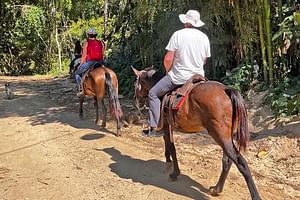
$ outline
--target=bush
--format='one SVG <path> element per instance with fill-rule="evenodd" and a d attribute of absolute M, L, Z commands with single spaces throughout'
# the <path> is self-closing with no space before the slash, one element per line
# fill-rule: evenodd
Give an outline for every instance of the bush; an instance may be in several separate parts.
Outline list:
<path fill-rule="evenodd" d="M 293 78 L 287 78 L 281 82 L 278 86 L 270 90 L 269 94 L 265 96 L 264 102 L 269 105 L 270 105 L 276 116 L 284 117 L 289 116 L 296 115 L 300 116 L 300 86 L 299 88 L 300 82 L 300 76 Z"/>
<path fill-rule="evenodd" d="M 250 86 L 251 80 L 251 75 L 250 77 L 252 70 L 252 66 L 248 64 L 241 64 L 243 65 L 239 65 L 238 67 L 226 72 L 226 76 L 220 79 L 225 84 L 241 91 L 242 93 L 248 90 Z"/>
<path fill-rule="evenodd" d="M 68 75 L 69 71 L 69 69 L 70 59 L 63 59 L 62 62 L 62 66 L 60 70 L 59 65 L 59 64 L 56 60 L 52 62 L 51 70 L 47 73 L 48 75 L 55 76 Z"/>

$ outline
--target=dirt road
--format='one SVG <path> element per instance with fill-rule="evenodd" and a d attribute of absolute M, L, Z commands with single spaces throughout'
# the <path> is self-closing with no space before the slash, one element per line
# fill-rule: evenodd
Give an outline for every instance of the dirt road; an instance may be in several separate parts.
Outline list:
<path fill-rule="evenodd" d="M 224 192 L 218 197 L 213 197 L 208 194 L 208 188 L 216 183 L 219 177 L 221 168 L 221 150 L 207 134 L 195 134 L 188 136 L 176 132 L 175 139 L 182 174 L 177 182 L 168 182 L 168 173 L 165 168 L 163 142 L 163 138 L 144 138 L 140 136 L 142 125 L 131 125 L 123 130 L 123 137 L 116 137 L 111 133 L 116 131 L 115 122 L 110 120 L 106 129 L 101 129 L 94 123 L 95 115 L 91 101 L 87 101 L 85 105 L 85 115 L 83 121 L 78 118 L 78 100 L 72 88 L 73 84 L 70 80 L 65 78 L 11 77 L 0 77 L 0 200 L 26 199 L 30 200 L 49 199 L 57 200 L 126 199 L 176 199 L 220 199 L 224 200 L 241 199 L 251 199 L 244 180 L 235 166 L 232 167 L 225 186 Z M 300 199 L 300 166 L 299 141 L 300 127 L 298 121 L 277 127 L 267 128 L 252 127 L 256 133 L 252 135 L 253 141 L 245 154 L 262 199 Z M 262 143 L 271 145 L 273 152 L 265 159 L 256 158 L 256 154 L 259 147 Z M 10 82 L 14 89 L 15 97 L 10 100 L 6 99 L 4 88 L 4 82 Z M 129 101 L 122 100 L 122 106 L 126 107 Z"/>

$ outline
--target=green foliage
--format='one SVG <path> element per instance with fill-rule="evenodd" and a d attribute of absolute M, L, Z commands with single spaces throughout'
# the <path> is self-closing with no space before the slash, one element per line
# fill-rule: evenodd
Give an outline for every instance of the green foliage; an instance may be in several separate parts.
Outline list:
<path fill-rule="evenodd" d="M 92 18 L 88 20 L 80 19 L 77 21 L 72 22 L 71 25 L 70 29 L 68 31 L 68 35 L 69 33 L 72 37 L 72 38 L 80 40 L 83 42 L 87 37 L 86 32 L 87 32 L 89 28 L 94 27 L 97 32 L 99 37 L 103 36 L 103 32 L 104 32 L 103 28 L 104 18 L 102 17 L 98 17 L 100 18 Z"/>
<path fill-rule="evenodd" d="M 281 84 L 274 88 L 272 88 L 264 100 L 265 103 L 272 106 L 271 107 L 272 109 L 277 116 L 284 117 L 294 115 L 299 115 L 300 117 L 300 86 L 299 88 L 300 82 L 300 76 L 293 78 L 287 78 L 281 82 Z"/>
<path fill-rule="evenodd" d="M 162 71 L 162 64 L 165 48 L 172 33 L 184 27 L 178 18 L 178 14 L 183 13 L 192 8 L 200 11 L 201 18 L 206 24 L 199 29 L 206 33 L 210 39 L 212 55 L 204 69 L 209 79 L 220 80 L 242 91 L 247 90 L 250 84 L 252 73 L 250 62 L 255 58 L 261 66 L 260 46 L 257 41 L 258 31 L 256 14 L 257 6 L 254 1 L 233 1 L 225 2 L 221 0 L 203 1 L 194 1 L 178 0 L 174 1 L 124 0 L 112 0 L 108 1 L 100 0 L 59 0 L 55 1 L 45 0 L 29 0 L 25 1 L 19 0 L 1 0 L 0 35 L 0 73 L 11 74 L 30 74 L 45 73 L 58 74 L 67 72 L 68 58 L 74 47 L 74 40 L 84 41 L 86 37 L 86 31 L 93 26 L 99 33 L 98 38 L 103 39 L 106 44 L 106 61 L 113 70 L 117 73 L 119 80 L 120 93 L 131 97 L 133 93 L 133 83 L 135 78 L 130 68 L 131 64 L 139 69 L 153 65 Z M 271 10 L 271 16 L 273 40 L 272 44 L 274 60 L 275 83 L 278 88 L 293 71 L 300 73 L 299 66 L 300 58 L 299 41 L 299 14 L 296 8 L 295 1 L 286 1 L 280 10 L 276 1 Z M 297 108 L 297 96 L 285 97 L 292 102 L 287 104 L 287 113 L 293 113 Z M 279 52 L 287 42 L 290 42 L 290 47 L 286 47 L 287 53 L 283 56 Z M 280 23 L 278 15 L 283 10 L 281 19 L 285 19 Z M 59 58 L 62 58 L 62 66 L 59 66 Z M 284 107 L 283 102 L 277 104 Z M 285 101 L 284 96 L 279 101 Z M 262 86 L 268 85 L 262 82 Z"/>
<path fill-rule="evenodd" d="M 230 26 L 232 15 L 229 11 L 228 5 L 223 3 L 224 2 L 220 0 L 215 1 L 209 1 L 205 4 L 206 9 L 201 9 L 201 17 L 206 24 L 203 26 L 202 31 L 206 33 L 209 37 L 211 45 L 211 51 L 212 55 L 210 59 L 208 65 L 205 66 L 205 75 L 211 79 L 216 79 L 218 80 L 225 75 L 226 70 L 233 68 L 232 64 L 233 54 L 233 49 L 228 48 L 232 40 L 232 35 L 231 30 L 228 29 Z"/>
<path fill-rule="evenodd" d="M 300 27 L 297 21 L 297 17 L 299 13 L 294 12 L 295 4 L 294 6 L 292 1 L 290 4 L 285 4 L 283 8 L 284 16 L 285 16 L 282 22 L 277 25 L 277 31 L 273 34 L 272 41 L 275 51 L 274 50 L 275 59 L 274 57 L 275 63 L 274 62 L 275 76 L 275 83 L 278 84 L 278 82 L 283 81 L 288 75 L 292 73 L 296 75 L 300 74 L 299 64 L 300 64 L 299 58 L 300 56 L 300 52 L 298 42 L 300 38 Z"/>
<path fill-rule="evenodd" d="M 292 15 L 291 15 L 287 17 L 283 20 L 283 22 L 279 24 L 280 29 L 273 35 L 272 40 L 273 41 L 279 40 L 282 39 L 284 34 L 289 38 L 292 38 L 293 36 L 293 29 L 291 29 L 291 26 L 294 20 L 294 16 Z"/>
<path fill-rule="evenodd" d="M 300 12 L 294 12 L 293 15 L 294 19 L 294 23 L 297 27 L 298 26 L 300 25 Z"/>
<path fill-rule="evenodd" d="M 69 68 L 70 60 L 68 59 L 63 59 L 62 64 L 62 69 L 59 68 L 59 64 L 56 59 L 51 62 L 52 64 L 51 70 L 46 74 L 50 75 L 55 76 L 67 75 L 69 72 Z"/>
<path fill-rule="evenodd" d="M 13 31 L 15 33 L 13 37 L 15 46 L 19 52 L 19 58 L 30 58 L 34 59 L 39 58 L 39 62 L 36 62 L 32 70 L 38 73 L 43 71 L 42 67 L 45 50 L 47 46 L 46 41 L 45 43 L 46 37 L 46 29 L 44 28 L 46 24 L 45 20 L 44 12 L 41 8 L 32 6 L 24 9 L 22 14 L 20 18 L 16 22 L 15 27 Z M 25 66 L 30 66 L 30 64 L 28 65 L 25 62 Z M 31 60 L 28 61 L 31 63 Z"/>
<path fill-rule="evenodd" d="M 237 89 L 242 92 L 244 92 L 249 89 L 251 81 L 251 78 L 252 66 L 247 64 L 245 64 L 238 66 L 238 67 L 226 72 L 226 76 L 221 79 L 221 81 L 225 84 Z"/>
<path fill-rule="evenodd" d="M 124 47 L 124 49 L 118 48 L 120 49 L 114 48 L 113 52 L 110 56 L 106 61 L 108 67 L 114 70 L 114 71 L 117 75 L 119 83 L 119 92 L 125 96 L 129 97 L 133 97 L 134 93 L 133 86 L 135 80 L 135 76 L 132 71 L 130 66 L 132 65 L 134 57 L 130 55 L 130 51 L 128 51 L 127 47 Z M 139 66 L 134 66 L 139 68 L 141 67 Z"/>
<path fill-rule="evenodd" d="M 103 15 L 103 12 L 104 0 L 71 0 L 72 3 L 72 7 L 69 14 L 70 19 L 76 21 L 79 19 L 87 20 L 91 18 L 97 18 Z M 116 3 L 111 0 L 109 2 L 113 5 Z"/>
<path fill-rule="evenodd" d="M 23 74 L 44 73 L 45 52 L 44 54 L 47 45 L 45 40 L 47 40 L 45 33 L 46 33 L 46 22 L 45 13 L 43 9 L 37 6 L 26 5 L 22 6 L 15 6 L 8 0 L 4 8 L 6 12 L 1 21 L 3 20 L 0 37 L 1 41 L 0 46 L 1 51 L 0 56 L 1 60 L 0 65 L 0 72 L 6 74 L 19 75 Z"/>

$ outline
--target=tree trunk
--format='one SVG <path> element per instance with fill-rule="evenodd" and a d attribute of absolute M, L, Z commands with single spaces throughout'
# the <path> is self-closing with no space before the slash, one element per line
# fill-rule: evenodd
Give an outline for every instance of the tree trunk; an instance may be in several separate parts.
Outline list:
<path fill-rule="evenodd" d="M 54 28 L 55 32 L 55 39 L 57 47 L 58 55 L 59 70 L 61 71 L 62 69 L 61 53 L 61 48 L 58 35 L 58 28 L 56 18 L 57 7 L 56 0 L 54 0 L 52 10 L 52 15 L 54 20 L 53 23 Z"/>
<path fill-rule="evenodd" d="M 257 7 L 258 13 L 258 20 L 259 32 L 260 40 L 261 54 L 262 58 L 263 70 L 264 81 L 268 81 L 268 67 L 266 55 L 265 48 L 266 50 L 265 46 L 264 33 L 263 18 L 261 2 L 261 0 L 256 0 Z"/>
<path fill-rule="evenodd" d="M 105 0 L 104 5 L 104 37 L 103 38 L 105 39 L 107 34 L 107 30 L 108 16 L 108 0 Z"/>
<path fill-rule="evenodd" d="M 240 42 L 240 48 L 239 46 L 240 54 L 240 59 L 243 60 L 244 56 L 244 50 L 242 42 L 241 44 L 241 39 L 243 34 L 242 25 L 242 20 L 240 12 L 240 8 L 239 4 L 240 4 L 239 0 L 236 0 L 234 7 L 235 13 L 235 17 L 237 21 L 238 27 L 237 32 L 240 33 L 238 37 L 238 39 Z"/>
<path fill-rule="evenodd" d="M 280 24 L 283 20 L 283 13 L 282 4 L 282 0 L 278 0 L 278 8 L 279 22 Z"/>
<path fill-rule="evenodd" d="M 51 2 L 50 0 L 44 3 L 47 7 L 47 19 L 48 17 L 47 24 L 47 36 L 48 42 L 47 40 L 48 46 L 47 50 L 46 48 L 46 53 L 47 67 L 45 71 L 48 72 L 50 70 L 51 64 L 51 58 L 52 42 L 52 30 L 51 32 L 52 26 L 53 16 Z"/>
<path fill-rule="evenodd" d="M 250 42 L 247 38 L 247 44 L 244 44 L 243 46 L 244 54 L 246 59 L 246 63 L 250 63 L 249 62 L 253 63 L 252 57 L 253 59 L 252 53 L 253 55 L 252 50 L 252 48 L 247 47 L 249 44 Z M 244 0 L 242 4 L 241 2 L 242 6 L 244 2 L 244 9 L 246 12 L 250 12 L 251 9 L 250 8 L 248 0 Z M 247 19 L 247 21 L 250 20 L 249 21 L 253 20 L 251 18 L 249 19 Z M 242 21 L 246 20 L 244 18 L 243 17 Z"/>
<path fill-rule="evenodd" d="M 58 33 L 58 29 L 56 25 L 55 27 L 55 36 L 57 45 L 58 53 L 59 70 L 61 71 L 62 70 L 62 66 L 61 51 L 61 46 L 59 40 Z"/>
<path fill-rule="evenodd" d="M 272 84 L 273 82 L 273 64 L 272 47 L 272 37 L 271 28 L 270 11 L 270 0 L 263 0 L 264 2 L 265 19 L 266 31 L 267 49 L 268 60 L 269 74 L 269 83 Z"/>

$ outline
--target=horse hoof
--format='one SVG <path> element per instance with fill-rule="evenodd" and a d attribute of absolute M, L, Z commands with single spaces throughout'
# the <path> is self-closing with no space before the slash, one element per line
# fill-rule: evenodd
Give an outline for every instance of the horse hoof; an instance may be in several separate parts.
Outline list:
<path fill-rule="evenodd" d="M 169 179 L 167 179 L 171 182 L 173 182 L 177 181 L 177 175 L 173 174 L 170 174 L 169 177 Z"/>
<path fill-rule="evenodd" d="M 83 119 L 83 114 L 79 114 L 79 118 L 82 119 Z"/>
<path fill-rule="evenodd" d="M 217 187 L 215 186 L 211 186 L 209 189 L 209 193 L 213 196 L 219 196 L 219 194 L 217 190 Z"/>
<path fill-rule="evenodd" d="M 118 130 L 117 133 L 117 137 L 118 137 L 122 136 L 122 132 Z"/>

